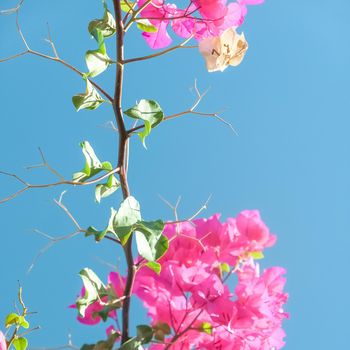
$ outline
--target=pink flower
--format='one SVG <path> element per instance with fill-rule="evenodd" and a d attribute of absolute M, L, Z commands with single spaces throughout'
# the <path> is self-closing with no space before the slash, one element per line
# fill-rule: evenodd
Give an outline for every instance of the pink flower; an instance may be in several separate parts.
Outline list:
<path fill-rule="evenodd" d="M 0 350 L 7 350 L 7 345 L 6 340 L 4 335 L 0 330 Z"/>
<path fill-rule="evenodd" d="M 269 350 L 274 347 L 279 350 L 283 345 L 284 332 L 281 328 L 282 322 L 288 315 L 283 311 L 283 306 L 287 300 L 287 296 L 283 291 L 285 280 L 283 276 L 285 270 L 281 268 L 273 268 L 266 270 L 260 277 L 259 268 L 251 258 L 247 258 L 251 252 L 264 249 L 274 243 L 275 239 L 261 219 L 258 211 L 243 211 L 236 218 L 232 218 L 221 224 L 218 214 L 208 219 L 193 220 L 194 225 L 187 223 L 166 226 L 164 232 L 170 240 L 169 250 L 160 260 L 162 269 L 159 275 L 148 268 L 142 268 L 137 272 L 134 288 L 134 292 L 143 302 L 154 325 L 160 322 L 166 323 L 173 329 L 173 333 L 185 332 L 179 343 L 181 349 L 201 348 L 211 350 L 216 347 L 225 350 Z M 240 261 L 241 267 L 237 272 L 238 282 L 234 292 L 230 291 L 224 280 L 219 266 L 224 263 L 234 266 Z M 210 335 L 200 330 L 203 324 L 209 324 L 212 328 Z M 165 349 L 164 345 L 152 345 L 151 349 L 158 350 Z M 165 341 L 171 341 L 171 335 Z"/>
<path fill-rule="evenodd" d="M 168 32 L 169 25 L 177 35 L 184 38 L 190 38 L 191 36 L 200 41 L 209 37 L 218 37 L 227 29 L 232 27 L 236 28 L 242 24 L 247 11 L 246 5 L 254 5 L 262 3 L 264 0 L 238 0 L 234 2 L 227 3 L 227 0 L 193 0 L 183 9 L 178 8 L 175 4 L 165 3 L 164 0 L 152 0 L 141 12 L 141 17 L 148 20 L 157 28 L 157 32 L 143 32 L 143 36 L 149 46 L 154 49 L 158 49 L 163 48 L 171 44 L 172 40 Z M 145 4 L 146 0 L 138 0 L 137 3 L 139 8 Z"/>

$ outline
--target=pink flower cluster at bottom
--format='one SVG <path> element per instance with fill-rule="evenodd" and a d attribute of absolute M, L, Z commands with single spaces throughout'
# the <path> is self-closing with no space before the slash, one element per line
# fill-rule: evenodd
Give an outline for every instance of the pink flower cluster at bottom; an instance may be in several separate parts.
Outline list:
<path fill-rule="evenodd" d="M 283 347 L 285 334 L 281 326 L 284 319 L 289 316 L 282 310 L 288 296 L 283 291 L 285 281 L 283 268 L 277 267 L 269 268 L 260 274 L 258 265 L 253 258 L 261 256 L 264 249 L 273 245 L 276 240 L 262 220 L 258 211 L 243 211 L 235 218 L 230 218 L 221 224 L 218 214 L 208 219 L 200 219 L 190 223 L 172 224 L 165 227 L 164 233 L 169 239 L 169 249 L 160 260 L 161 270 L 160 275 L 145 266 L 137 272 L 133 291 L 144 303 L 153 326 L 166 323 L 171 328 L 172 334 L 165 337 L 165 344 L 152 344 L 149 349 L 154 350 L 165 350 L 169 342 L 173 343 L 169 349 L 174 350 L 206 349 L 211 350 L 277 350 Z M 101 320 L 95 313 L 101 306 L 97 303 L 89 307 L 84 319 L 79 319 L 82 323 L 93 324 L 97 323 Z M 119 297 L 123 294 L 124 280 L 117 273 L 111 273 L 109 279 Z M 236 285 L 233 292 L 228 288 L 236 277 Z"/>
<path fill-rule="evenodd" d="M 283 268 L 276 267 L 267 269 L 260 275 L 258 265 L 252 260 L 252 252 L 257 253 L 270 246 L 275 242 L 275 238 L 261 220 L 258 211 L 244 211 L 234 219 L 229 219 L 224 223 L 219 222 L 219 214 L 207 219 L 194 220 L 194 225 L 187 223 L 166 226 L 165 233 L 171 241 L 169 250 L 160 261 L 162 268 L 160 276 L 146 267 L 138 272 L 134 291 L 143 302 L 153 323 L 164 322 L 170 325 L 174 333 L 180 335 L 171 349 L 187 350 L 191 349 L 252 350 L 264 350 L 279 349 L 283 347 L 285 335 L 280 323 L 288 316 L 282 308 L 288 297 L 283 291 L 285 281 Z M 238 280 L 234 293 L 230 292 L 221 268 L 223 263 L 235 270 Z M 211 332 L 198 332 L 204 325 L 210 325 Z M 164 349 L 165 345 L 151 345 L 152 350 Z"/>

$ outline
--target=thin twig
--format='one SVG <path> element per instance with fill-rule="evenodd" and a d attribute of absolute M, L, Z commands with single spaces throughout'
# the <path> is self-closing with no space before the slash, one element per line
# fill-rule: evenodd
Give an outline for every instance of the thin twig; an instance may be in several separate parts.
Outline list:
<path fill-rule="evenodd" d="M 59 63 L 71 70 L 82 77 L 86 75 L 80 71 L 69 63 L 63 60 L 58 56 L 56 48 L 52 40 L 50 31 L 48 32 L 49 36 L 47 40 L 50 44 L 54 52 L 54 56 L 47 55 L 37 51 L 31 49 L 28 44 L 22 31 L 19 22 L 19 8 L 21 7 L 17 7 L 10 13 L 16 13 L 16 22 L 17 30 L 27 50 L 6 58 L 0 59 L 0 63 L 12 60 L 24 55 L 29 54 L 36 56 Z M 103 88 L 92 80 L 88 79 L 91 84 L 100 92 L 112 103 L 113 99 Z"/>
<path fill-rule="evenodd" d="M 196 79 L 195 81 L 194 88 L 197 96 L 195 101 L 193 105 L 188 109 L 184 111 L 170 115 L 164 118 L 163 121 L 167 121 L 173 119 L 178 118 L 182 116 L 191 114 L 194 115 L 205 117 L 215 118 L 216 119 L 223 123 L 231 129 L 231 131 L 237 135 L 237 133 L 231 123 L 230 123 L 221 117 L 219 116 L 219 112 L 210 113 L 200 112 L 195 110 L 198 106 L 207 93 L 208 91 L 207 89 L 204 93 L 200 93 L 199 88 L 198 90 Z M 129 135 L 134 133 L 139 130 L 145 127 L 145 125 L 143 124 L 130 129 L 127 131 Z"/>
<path fill-rule="evenodd" d="M 44 184 L 32 184 L 28 183 L 21 178 L 15 174 L 10 173 L 2 171 L 0 171 L 0 175 L 3 175 L 15 178 L 18 181 L 25 185 L 25 187 L 5 198 L 0 200 L 0 204 L 4 203 L 15 198 L 24 192 L 30 189 L 48 188 L 53 187 L 65 185 L 80 186 L 86 186 L 98 183 L 99 182 L 113 174 L 118 173 L 120 168 L 118 167 L 92 180 L 84 182 L 72 181 L 67 180 L 50 183 Z"/>
<path fill-rule="evenodd" d="M 182 43 L 180 44 L 167 49 L 156 53 L 144 56 L 133 58 L 127 59 L 122 62 L 125 64 L 146 60 L 161 56 L 163 55 L 171 52 L 178 49 L 191 49 L 199 47 L 195 45 L 185 45 L 192 39 L 192 35 L 191 37 L 187 39 Z"/>

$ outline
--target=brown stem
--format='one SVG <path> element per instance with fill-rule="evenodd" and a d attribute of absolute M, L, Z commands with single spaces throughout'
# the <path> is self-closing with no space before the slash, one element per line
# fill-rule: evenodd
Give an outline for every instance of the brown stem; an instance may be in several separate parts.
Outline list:
<path fill-rule="evenodd" d="M 117 66 L 116 73 L 115 92 L 113 106 L 116 122 L 118 127 L 119 135 L 118 166 L 121 169 L 119 175 L 124 199 L 130 196 L 130 192 L 127 179 L 127 174 L 125 165 L 126 159 L 126 148 L 129 135 L 127 133 L 123 117 L 122 106 L 122 92 L 123 84 L 124 62 L 124 37 L 125 31 L 121 9 L 120 0 L 113 0 L 116 21 L 117 31 L 116 49 L 117 53 Z M 132 235 L 124 247 L 124 252 L 126 259 L 128 272 L 124 294 L 125 298 L 122 311 L 122 335 L 121 344 L 125 343 L 129 338 L 129 319 L 131 295 L 136 271 L 134 264 L 132 252 Z"/>

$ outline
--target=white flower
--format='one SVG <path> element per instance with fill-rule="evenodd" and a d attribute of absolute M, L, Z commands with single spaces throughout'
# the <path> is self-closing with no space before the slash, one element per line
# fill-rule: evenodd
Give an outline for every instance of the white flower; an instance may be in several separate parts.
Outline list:
<path fill-rule="evenodd" d="M 239 65 L 242 61 L 248 48 L 248 44 L 245 39 L 244 34 L 238 34 L 234 27 L 226 29 L 219 37 L 212 37 L 206 38 L 199 42 L 199 50 L 205 59 L 207 68 L 209 72 L 220 71 L 224 71 L 228 65 L 235 66 Z"/>

